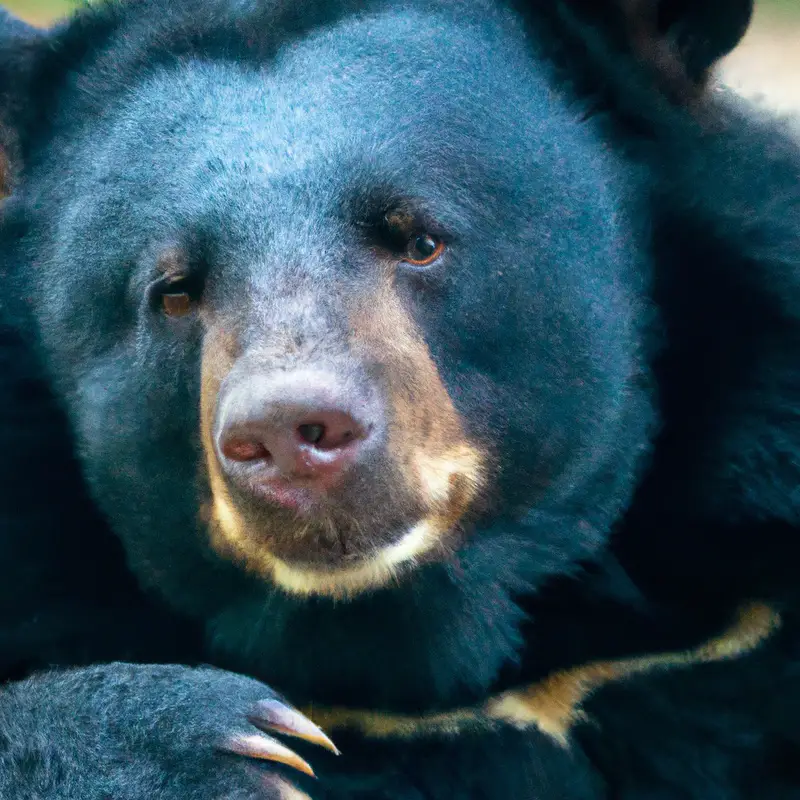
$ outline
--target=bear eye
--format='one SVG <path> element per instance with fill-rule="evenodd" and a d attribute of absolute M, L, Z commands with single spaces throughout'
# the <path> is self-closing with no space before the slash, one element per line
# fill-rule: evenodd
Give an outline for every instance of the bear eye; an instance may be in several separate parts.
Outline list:
<path fill-rule="evenodd" d="M 195 308 L 200 295 L 200 290 L 196 280 L 188 276 L 172 276 L 167 279 L 162 279 L 154 288 L 156 296 L 154 300 L 161 313 L 171 318 L 178 318 L 186 316 L 193 312 Z"/>
<path fill-rule="evenodd" d="M 180 318 L 188 315 L 193 311 L 203 292 L 204 286 L 204 271 L 196 265 L 190 264 L 188 255 L 184 246 L 172 245 L 164 248 L 157 257 L 156 267 L 159 277 L 149 288 L 150 302 L 153 308 L 172 318 Z"/>
<path fill-rule="evenodd" d="M 442 254 L 445 247 L 443 242 L 439 239 L 431 235 L 423 233 L 413 235 L 409 240 L 404 253 L 404 261 L 409 264 L 422 267 L 431 266 Z"/>
<path fill-rule="evenodd" d="M 167 316 L 174 317 L 181 317 L 186 315 L 192 311 L 192 300 L 189 292 L 170 292 L 162 294 L 161 299 L 162 309 Z"/>

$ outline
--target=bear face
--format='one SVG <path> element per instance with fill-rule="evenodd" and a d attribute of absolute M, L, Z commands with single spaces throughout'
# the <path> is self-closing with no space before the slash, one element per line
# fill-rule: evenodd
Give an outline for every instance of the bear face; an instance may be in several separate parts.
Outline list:
<path fill-rule="evenodd" d="M 493 546 L 527 548 L 533 582 L 588 555 L 604 541 L 610 521 L 627 499 L 650 415 L 642 374 L 641 286 L 647 282 L 648 260 L 634 248 L 639 223 L 625 202 L 635 183 L 568 97 L 550 91 L 547 64 L 536 61 L 515 18 L 500 12 L 487 19 L 419 6 L 346 20 L 277 50 L 271 62 L 251 66 L 209 62 L 202 54 L 135 79 L 128 93 L 105 104 L 102 116 L 68 128 L 53 150 L 69 167 L 46 161 L 36 270 L 24 274 L 44 352 L 66 402 L 93 494 L 145 577 L 166 562 L 161 547 L 209 548 L 292 592 L 340 596 L 383 585 L 422 562 L 445 564 L 490 527 L 505 527 Z"/>
<path fill-rule="evenodd" d="M 546 5 L 534 12 L 492 4 L 378 3 L 354 10 L 333 2 L 309 3 L 298 18 L 285 9 L 215 0 L 198 10 L 178 2 L 157 13 L 145 0 L 88 11 L 63 31 L 13 46 L 0 65 L 26 75 L 4 114 L 3 142 L 15 191 L 4 207 L 1 256 L 9 280 L 8 310 L 32 333 L 73 429 L 85 477 L 140 582 L 201 623 L 213 661 L 262 677 L 296 698 L 418 708 L 478 699 L 529 643 L 524 602 L 552 576 L 569 575 L 602 550 L 633 494 L 656 417 L 650 386 L 656 314 L 651 296 L 651 182 L 664 172 L 642 157 L 630 105 L 657 106 L 671 143 L 682 141 L 687 114 L 661 108 L 662 94 L 633 80 L 611 111 L 601 111 L 616 78 L 610 56 L 600 76 L 554 52 L 581 27 L 568 14 L 586 15 L 600 27 L 617 24 L 579 3 Z M 699 23 L 669 2 L 665 25 L 678 42 Z M 728 27 L 701 40 L 725 48 Z M 36 113 L 21 111 L 27 91 L 36 94 Z"/>
<path fill-rule="evenodd" d="M 777 588 L 773 559 L 794 579 L 792 547 L 771 548 L 794 521 L 792 450 L 796 349 L 796 143 L 702 94 L 707 67 L 741 35 L 751 4 L 696 2 L 447 2 L 303 3 L 129 0 L 86 10 L 61 30 L 41 34 L 0 18 L 0 180 L 10 191 L 0 225 L 3 314 L 34 340 L 73 432 L 87 484 L 139 583 L 118 563 L 116 550 L 87 547 L 101 527 L 73 480 L 65 480 L 30 517 L 15 509 L 2 537 L 3 677 L 14 681 L 42 667 L 122 658 L 141 662 L 46 674 L 14 684 L 2 696 L 0 794 L 193 796 L 342 797 L 597 797 L 613 790 L 697 795 L 776 783 L 793 733 L 765 694 L 791 683 L 793 619 L 760 602 L 732 612 L 750 586 Z M 26 509 L 42 500 L 35 482 L 74 468 L 52 426 L 1 440 L 20 449 Z M 270 682 L 332 733 L 347 757 L 323 761 L 312 789 L 302 741 L 336 750 L 329 738 L 267 687 L 243 675 Z M 19 427 L 50 410 L 23 362 L 23 382 L 4 394 L 16 412 L 26 396 L 40 405 Z M 264 732 L 300 738 L 297 754 Z M 233 671 L 188 669 L 200 661 Z"/>

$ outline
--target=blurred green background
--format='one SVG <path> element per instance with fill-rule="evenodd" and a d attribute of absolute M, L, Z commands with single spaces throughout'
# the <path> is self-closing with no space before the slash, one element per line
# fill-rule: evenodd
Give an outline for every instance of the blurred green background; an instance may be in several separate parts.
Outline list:
<path fill-rule="evenodd" d="M 72 0 L 2 0 L 0 4 L 20 16 L 38 24 L 45 24 L 61 15 L 68 13 L 77 3 Z"/>
<path fill-rule="evenodd" d="M 760 97 L 773 106 L 783 110 L 800 111 L 800 6 L 800 0 L 756 0 L 755 21 L 743 43 L 724 63 L 721 70 L 721 78 L 746 95 Z M 34 24 L 45 25 L 87 0 L 0 0 L 0 4 Z"/>

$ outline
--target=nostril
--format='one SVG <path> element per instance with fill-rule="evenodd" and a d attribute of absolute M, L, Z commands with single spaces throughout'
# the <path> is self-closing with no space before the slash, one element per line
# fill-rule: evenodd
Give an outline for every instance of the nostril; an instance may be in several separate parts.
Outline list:
<path fill-rule="evenodd" d="M 222 444 L 221 449 L 224 456 L 232 461 L 243 462 L 269 459 L 270 455 L 269 451 L 261 443 L 250 440 L 236 439 L 229 439 Z"/>
<path fill-rule="evenodd" d="M 324 425 L 311 423 L 298 426 L 297 430 L 300 437 L 306 443 L 314 445 L 321 445 L 326 433 L 326 429 Z"/>
<path fill-rule="evenodd" d="M 329 412 L 321 418 L 299 424 L 295 429 L 298 440 L 304 444 L 310 445 L 315 449 L 321 451 L 331 451 L 344 448 L 359 439 L 364 438 L 364 434 L 361 427 L 350 415 L 339 412 Z"/>

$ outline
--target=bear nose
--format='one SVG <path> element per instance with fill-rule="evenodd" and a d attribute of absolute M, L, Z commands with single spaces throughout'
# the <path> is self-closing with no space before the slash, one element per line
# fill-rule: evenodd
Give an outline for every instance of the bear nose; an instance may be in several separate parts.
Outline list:
<path fill-rule="evenodd" d="M 248 378 L 229 390 L 220 405 L 217 441 L 218 456 L 227 475 L 242 488 L 281 505 L 298 508 L 309 492 L 320 494 L 334 488 L 368 449 L 376 428 L 374 406 L 357 400 L 358 395 L 327 374 L 304 371 L 269 380 Z"/>
<path fill-rule="evenodd" d="M 231 462 L 245 463 L 260 461 L 275 468 L 275 473 L 285 477 L 325 479 L 344 469 L 355 457 L 359 442 L 367 436 L 363 427 L 353 416 L 342 410 L 324 410 L 310 406 L 283 403 L 266 408 L 264 417 L 261 421 L 229 425 L 220 440 L 220 450 L 224 458 Z"/>

